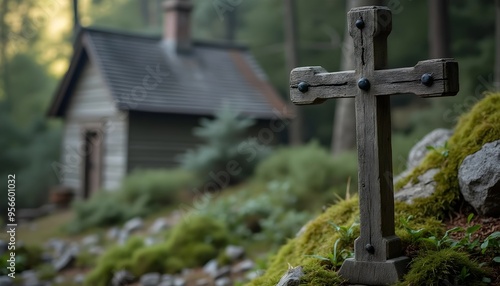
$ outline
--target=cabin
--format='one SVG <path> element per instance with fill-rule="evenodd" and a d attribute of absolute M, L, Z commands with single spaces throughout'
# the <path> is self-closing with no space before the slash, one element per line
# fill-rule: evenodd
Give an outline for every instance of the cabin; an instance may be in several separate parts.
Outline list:
<path fill-rule="evenodd" d="M 269 83 L 263 71 L 246 48 L 235 44 L 207 42 L 192 40 L 190 34 L 190 18 L 193 5 L 189 0 L 166 0 L 164 4 L 164 30 L 162 36 L 150 36 L 93 28 L 80 28 L 74 43 L 74 52 L 67 72 L 62 80 L 49 108 L 48 115 L 64 121 L 61 158 L 57 168 L 62 185 L 72 189 L 78 198 L 87 198 L 100 189 L 113 190 L 118 188 L 126 175 L 135 169 L 165 168 L 178 166 L 177 156 L 202 143 L 191 133 L 202 117 L 210 117 L 225 104 L 258 121 L 258 125 L 248 135 L 256 135 L 259 130 L 280 118 L 289 117 L 285 103 Z M 284 134 L 277 134 L 274 141 L 285 138 Z"/>

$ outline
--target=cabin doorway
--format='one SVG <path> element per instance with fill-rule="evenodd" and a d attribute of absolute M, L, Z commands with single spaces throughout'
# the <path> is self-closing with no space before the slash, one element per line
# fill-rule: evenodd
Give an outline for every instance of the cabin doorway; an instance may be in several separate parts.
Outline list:
<path fill-rule="evenodd" d="M 88 199 L 95 193 L 99 190 L 100 186 L 101 176 L 101 148 L 102 134 L 96 129 L 86 129 L 84 132 L 84 159 L 83 157 L 84 164 L 83 168 L 84 172 L 83 185 L 83 195 L 84 199 Z"/>

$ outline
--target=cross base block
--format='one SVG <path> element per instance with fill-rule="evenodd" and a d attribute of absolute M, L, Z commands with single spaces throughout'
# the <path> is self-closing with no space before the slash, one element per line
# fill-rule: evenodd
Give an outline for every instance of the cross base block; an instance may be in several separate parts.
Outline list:
<path fill-rule="evenodd" d="M 351 284 L 376 285 L 390 285 L 395 283 L 402 279 L 403 276 L 406 272 L 407 267 L 410 262 L 410 258 L 403 256 L 382 262 L 372 261 L 357 261 L 353 258 L 345 260 L 339 271 L 339 275 L 345 279 Z"/>

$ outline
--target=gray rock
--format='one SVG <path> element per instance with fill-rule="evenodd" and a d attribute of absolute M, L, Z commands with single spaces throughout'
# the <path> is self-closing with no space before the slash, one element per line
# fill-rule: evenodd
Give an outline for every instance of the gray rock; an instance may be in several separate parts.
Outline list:
<path fill-rule="evenodd" d="M 161 276 L 161 283 L 157 286 L 174 286 L 174 282 L 175 278 L 173 275 L 165 274 Z"/>
<path fill-rule="evenodd" d="M 146 237 L 145 239 L 144 237 L 144 242 L 145 246 L 150 246 L 155 244 L 156 242 L 154 238 L 150 237 Z"/>
<path fill-rule="evenodd" d="M 99 236 L 94 234 L 95 235 L 89 235 L 85 237 L 81 240 L 81 244 L 86 247 L 94 246 L 98 244 L 99 242 Z"/>
<path fill-rule="evenodd" d="M 215 280 L 216 279 L 223 277 L 229 276 L 231 272 L 231 267 L 229 265 L 225 265 L 227 266 L 224 266 L 219 269 L 218 270 L 215 276 Z"/>
<path fill-rule="evenodd" d="M 408 202 L 406 203 L 412 204 L 415 198 L 425 198 L 431 196 L 435 192 L 436 184 L 434 180 L 434 176 L 438 173 L 439 169 L 430 169 L 425 173 L 418 177 L 418 183 L 414 184 L 410 182 L 403 187 L 397 192 L 395 194 L 394 198 L 398 201 Z"/>
<path fill-rule="evenodd" d="M 157 218 L 151 226 L 150 225 L 149 232 L 152 234 L 157 234 L 164 230 L 168 229 L 170 226 L 165 218 L 158 218 L 158 220 Z"/>
<path fill-rule="evenodd" d="M 254 263 L 252 260 L 248 259 L 246 259 L 234 265 L 231 272 L 236 274 L 238 273 L 242 273 L 250 270 L 254 267 Z"/>
<path fill-rule="evenodd" d="M 103 252 L 104 254 L 104 248 L 99 246 L 93 246 L 89 248 L 88 251 L 91 254 L 97 255 L 98 256 L 102 254 Z"/>
<path fill-rule="evenodd" d="M 125 270 L 121 270 L 116 272 L 113 274 L 112 282 L 112 286 L 122 286 L 127 284 L 133 282 L 134 278 L 134 276 L 129 272 Z"/>
<path fill-rule="evenodd" d="M 78 274 L 74 276 L 73 281 L 75 284 L 79 285 L 83 285 L 83 284 L 85 280 L 85 275 L 83 274 Z"/>
<path fill-rule="evenodd" d="M 227 277 L 221 277 L 223 278 L 216 279 L 214 283 L 215 285 L 216 286 L 231 286 L 232 284 L 232 280 Z"/>
<path fill-rule="evenodd" d="M 473 206 L 477 212 L 483 215 L 496 217 L 500 216 L 500 140 L 483 145 L 479 151 L 466 157 L 459 168 L 458 176 L 461 192 L 465 200 Z"/>
<path fill-rule="evenodd" d="M 259 269 L 259 270 L 252 271 L 248 272 L 245 276 L 245 278 L 249 281 L 253 280 L 263 275 L 264 273 L 264 271 Z"/>
<path fill-rule="evenodd" d="M 79 253 L 79 248 L 75 245 L 71 245 L 73 246 L 68 247 L 61 256 L 54 260 L 52 264 L 54 268 L 57 272 L 59 272 L 68 268 L 72 266 L 76 258 Z"/>
<path fill-rule="evenodd" d="M 117 227 L 113 227 L 109 229 L 106 234 L 106 238 L 109 240 L 117 240 L 120 234 L 120 229 Z"/>
<path fill-rule="evenodd" d="M 216 277 L 218 269 L 218 263 L 216 259 L 212 259 L 205 264 L 203 268 L 204 273 L 205 273 L 211 277 L 213 278 Z"/>
<path fill-rule="evenodd" d="M 26 270 L 28 271 L 23 271 L 21 274 L 21 278 L 23 282 L 22 285 L 25 286 L 40 286 L 41 284 L 41 283 L 38 278 L 38 276 L 36 272 L 32 270 Z"/>
<path fill-rule="evenodd" d="M 144 223 L 142 219 L 138 217 L 136 217 L 126 222 L 123 227 L 123 230 L 129 233 L 142 229 L 144 227 Z"/>
<path fill-rule="evenodd" d="M 120 231 L 120 232 L 118 236 L 118 239 L 117 240 L 118 244 L 123 245 L 128 240 L 129 236 L 129 232 L 125 230 L 124 230 Z"/>
<path fill-rule="evenodd" d="M 245 253 L 245 251 L 243 247 L 231 245 L 228 245 L 225 250 L 226 257 L 227 256 L 230 260 L 231 261 L 235 261 L 243 257 Z"/>
<path fill-rule="evenodd" d="M 165 274 L 161 276 L 161 280 L 162 282 L 167 281 L 172 281 L 172 283 L 175 277 L 173 275 L 167 274 Z"/>
<path fill-rule="evenodd" d="M 47 246 L 48 249 L 52 250 L 55 256 L 60 256 L 64 253 L 65 247 L 66 249 L 67 244 L 65 241 L 58 239 L 52 239 L 48 241 Z"/>
<path fill-rule="evenodd" d="M 205 278 L 203 278 L 196 281 L 196 286 L 210 286 L 210 280 Z"/>
<path fill-rule="evenodd" d="M 160 282 L 161 277 L 160 273 L 148 273 L 143 275 L 142 275 L 140 279 L 140 284 L 143 286 L 157 286 Z"/>
<path fill-rule="evenodd" d="M 0 286 L 11 286 L 15 285 L 13 283 L 13 279 L 11 277 L 5 276 L 0 276 Z"/>
<path fill-rule="evenodd" d="M 287 272 L 280 280 L 276 286 L 299 286 L 301 277 L 304 275 L 302 266 L 297 266 L 299 267 L 290 268 Z"/>
<path fill-rule="evenodd" d="M 419 165 L 429 151 L 426 147 L 431 146 L 436 148 L 443 147 L 453 133 L 453 131 L 446 129 L 436 129 L 425 136 L 411 149 L 408 157 L 407 168 L 412 169 Z"/>
<path fill-rule="evenodd" d="M 174 281 L 173 285 L 176 286 L 184 286 L 186 285 L 186 281 L 185 279 L 180 277 L 176 277 L 174 280 Z"/>
<path fill-rule="evenodd" d="M 66 281 L 65 277 L 61 276 L 58 276 L 54 278 L 53 282 L 57 284 L 62 284 Z"/>

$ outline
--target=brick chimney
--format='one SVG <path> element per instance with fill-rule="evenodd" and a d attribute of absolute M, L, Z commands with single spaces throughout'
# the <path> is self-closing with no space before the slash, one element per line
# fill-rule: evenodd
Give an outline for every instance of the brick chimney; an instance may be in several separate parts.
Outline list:
<path fill-rule="evenodd" d="M 167 46 L 178 52 L 189 51 L 191 44 L 191 12 L 193 8 L 193 3 L 189 0 L 166 0 L 163 2 L 164 16 L 164 22 L 163 39 Z"/>

